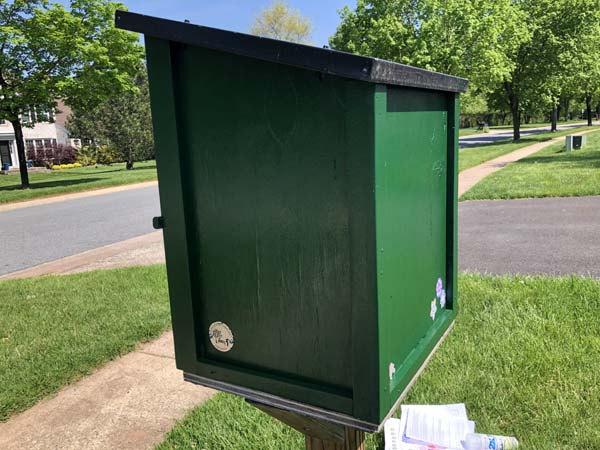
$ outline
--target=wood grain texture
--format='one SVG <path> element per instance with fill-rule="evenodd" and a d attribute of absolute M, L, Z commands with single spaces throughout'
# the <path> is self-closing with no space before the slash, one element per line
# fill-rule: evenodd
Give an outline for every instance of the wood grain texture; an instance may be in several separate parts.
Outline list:
<path fill-rule="evenodd" d="M 306 446 L 306 450 L 365 450 L 365 437 L 364 432 L 349 427 L 345 427 L 344 432 L 344 442 L 337 442 L 324 440 L 311 436 L 305 435 Z"/>
<path fill-rule="evenodd" d="M 305 416 L 294 412 L 284 410 L 246 399 L 246 402 L 300 432 L 305 435 L 306 450 L 365 450 L 365 435 L 363 431 L 348 427 L 343 426 L 326 421 Z"/>
<path fill-rule="evenodd" d="M 343 443 L 345 439 L 345 427 L 334 423 L 314 418 L 255 402 L 246 400 L 246 402 L 295 429 L 306 436 L 311 436 L 318 440 L 327 441 L 338 443 Z"/>

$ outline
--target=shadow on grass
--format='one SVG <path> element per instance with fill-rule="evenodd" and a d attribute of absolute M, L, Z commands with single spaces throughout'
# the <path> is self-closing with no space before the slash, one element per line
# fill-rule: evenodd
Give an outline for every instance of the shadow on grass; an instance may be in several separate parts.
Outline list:
<path fill-rule="evenodd" d="M 573 152 L 560 151 L 550 155 L 525 158 L 516 162 L 518 164 L 524 165 L 529 164 L 560 163 L 568 163 L 571 167 L 592 168 L 600 168 L 600 151 L 593 153 L 577 154 L 577 151 Z"/>
<path fill-rule="evenodd" d="M 38 189 L 60 187 L 82 184 L 86 183 L 90 183 L 103 180 L 103 178 L 81 178 L 77 179 L 72 179 L 51 181 L 41 182 L 36 182 L 34 181 L 30 183 L 30 190 Z M 0 187 L 0 191 L 16 191 L 21 189 L 21 185 L 19 181 L 19 183 L 13 185 Z"/>

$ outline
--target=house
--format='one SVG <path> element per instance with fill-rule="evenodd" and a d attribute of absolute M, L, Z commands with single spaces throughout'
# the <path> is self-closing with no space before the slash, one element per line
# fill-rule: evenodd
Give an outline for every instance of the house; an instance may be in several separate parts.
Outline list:
<path fill-rule="evenodd" d="M 68 117 L 71 113 L 71 109 L 59 100 L 55 111 L 42 110 L 39 108 L 33 108 L 28 112 L 22 115 L 23 131 L 26 149 L 33 147 L 37 150 L 59 144 L 79 146 L 79 142 L 74 139 L 70 139 L 69 134 L 65 126 Z M 11 167 L 18 168 L 19 164 L 13 127 L 11 123 L 0 119 L 0 155 L 2 166 L 6 163 Z M 32 119 L 36 120 L 33 128 L 26 126 L 27 123 L 31 123 Z"/>

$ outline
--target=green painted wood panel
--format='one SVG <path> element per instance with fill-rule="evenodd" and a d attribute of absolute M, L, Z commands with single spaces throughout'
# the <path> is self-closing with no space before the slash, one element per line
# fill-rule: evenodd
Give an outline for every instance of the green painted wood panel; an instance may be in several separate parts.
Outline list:
<path fill-rule="evenodd" d="M 377 85 L 211 50 L 150 38 L 146 39 L 168 272 L 178 367 L 190 374 L 345 414 L 377 428 L 456 315 L 456 200 L 457 96 L 446 93 Z M 229 325 L 236 340 L 231 351 L 219 352 L 209 342 L 208 327 L 217 320 Z M 442 311 L 438 299 L 435 321 L 428 316 L 438 276 L 447 290 L 447 309 Z M 397 370 L 390 380 L 389 363 Z"/>
<path fill-rule="evenodd" d="M 192 247 L 191 267 L 194 273 L 194 297 L 201 358 L 343 389 L 352 390 L 351 269 L 348 188 L 348 152 L 353 150 L 345 140 L 345 81 L 313 72 L 193 47 L 180 47 L 174 60 L 181 146 L 185 148 L 182 170 L 188 182 Z M 208 327 L 215 321 L 225 322 L 234 333 L 235 343 L 231 351 L 222 354 L 208 342 Z"/>
<path fill-rule="evenodd" d="M 145 41 L 151 99 L 152 114 L 155 142 L 161 212 L 166 221 L 163 235 L 168 276 L 171 311 L 177 367 L 184 370 L 192 365 L 196 358 L 196 340 L 193 308 L 192 287 L 193 281 L 189 266 L 189 255 L 192 249 L 188 247 L 186 213 L 185 209 L 187 182 L 182 176 L 181 165 L 182 150 L 180 146 L 176 116 L 176 103 L 171 62 L 171 45 L 169 41 L 147 37 Z"/>
<path fill-rule="evenodd" d="M 418 354 L 428 350 L 426 345 L 420 352 L 415 350 L 447 315 L 444 302 L 437 297 L 436 285 L 440 279 L 445 290 L 448 284 L 446 265 L 448 156 L 447 147 L 448 108 L 446 94 L 413 89 L 379 86 L 375 95 L 375 180 L 377 267 L 377 286 L 379 310 L 381 413 L 386 414 L 418 368 Z"/>

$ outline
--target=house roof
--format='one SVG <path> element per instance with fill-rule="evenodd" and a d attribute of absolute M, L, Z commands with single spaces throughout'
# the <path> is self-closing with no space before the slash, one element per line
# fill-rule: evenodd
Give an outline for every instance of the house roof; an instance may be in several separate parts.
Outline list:
<path fill-rule="evenodd" d="M 289 65 L 347 78 L 376 83 L 460 93 L 467 90 L 468 80 L 389 61 L 333 50 L 228 31 L 122 11 L 117 11 L 115 19 L 117 28 L 143 33 L 147 36 L 211 49 L 281 64 Z"/>

